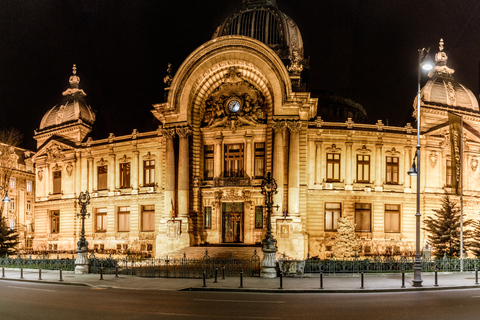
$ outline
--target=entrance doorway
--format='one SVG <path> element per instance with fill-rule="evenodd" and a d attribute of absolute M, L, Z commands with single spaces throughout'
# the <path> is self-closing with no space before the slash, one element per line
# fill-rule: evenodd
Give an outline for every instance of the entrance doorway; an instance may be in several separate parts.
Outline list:
<path fill-rule="evenodd" d="M 244 241 L 244 236 L 243 232 L 244 226 L 244 203 L 222 203 L 223 223 L 223 243 L 240 243 Z"/>

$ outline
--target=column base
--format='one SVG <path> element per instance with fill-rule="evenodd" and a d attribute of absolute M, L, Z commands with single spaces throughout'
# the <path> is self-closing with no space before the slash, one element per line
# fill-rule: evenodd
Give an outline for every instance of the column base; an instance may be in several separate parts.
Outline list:
<path fill-rule="evenodd" d="M 273 250 L 263 249 L 262 247 L 263 255 L 263 259 L 261 263 L 261 268 L 260 277 L 265 278 L 275 278 L 277 277 L 276 264 L 277 264 L 276 257 L 276 248 L 273 252 Z"/>
<path fill-rule="evenodd" d="M 77 258 L 75 262 L 75 274 L 88 274 L 89 272 L 89 268 L 88 251 L 80 251 L 82 252 L 77 252 Z"/>

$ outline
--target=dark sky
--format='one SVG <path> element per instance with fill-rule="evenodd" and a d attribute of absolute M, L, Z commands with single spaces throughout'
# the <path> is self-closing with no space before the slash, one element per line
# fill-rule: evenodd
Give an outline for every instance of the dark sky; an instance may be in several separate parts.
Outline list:
<path fill-rule="evenodd" d="M 87 94 L 87 100 L 97 113 L 97 120 L 94 126 L 94 138 L 106 138 L 111 131 L 117 135 L 130 134 L 135 127 L 141 132 L 154 129 L 158 124 L 151 113 L 151 104 L 163 101 L 163 79 L 168 61 L 172 63 L 175 71 L 187 56 L 200 45 L 210 39 L 219 24 L 243 4 L 240 0 L 193 0 L 189 1 L 143 0 L 0 0 L 0 127 L 16 127 L 24 133 L 24 147 L 34 149 L 33 131 L 38 127 L 44 113 L 62 100 L 61 92 L 67 89 L 72 66 L 76 62 L 81 81 L 80 86 Z M 448 65 L 456 70 L 455 78 L 472 90 L 478 96 L 478 73 L 480 57 L 480 0 L 277 0 L 279 8 L 295 20 L 301 30 L 305 46 L 305 54 L 311 57 L 309 88 L 325 90 L 352 99 L 364 106 L 372 124 L 379 118 L 391 125 L 404 125 L 409 121 L 417 88 L 417 49 L 430 46 L 434 54 L 438 49 L 439 38 L 444 38 L 446 51 L 449 57 Z"/>

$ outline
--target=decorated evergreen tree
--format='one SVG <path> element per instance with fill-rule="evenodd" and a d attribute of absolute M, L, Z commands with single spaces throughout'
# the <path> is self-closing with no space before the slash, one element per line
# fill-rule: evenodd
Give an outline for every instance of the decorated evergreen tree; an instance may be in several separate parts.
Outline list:
<path fill-rule="evenodd" d="M 476 220 L 477 221 L 472 222 L 472 227 L 471 236 L 468 240 L 466 244 L 470 251 L 478 258 L 480 257 L 480 221 Z"/>
<path fill-rule="evenodd" d="M 335 258 L 348 258 L 354 256 L 359 250 L 359 243 L 356 237 L 355 230 L 355 226 L 351 220 L 347 218 L 339 218 L 338 223 L 338 227 L 335 241 L 333 251 Z"/>
<path fill-rule="evenodd" d="M 425 224 L 424 230 L 425 230 L 429 233 L 427 243 L 432 247 L 435 257 L 444 257 L 445 254 L 448 257 L 460 257 L 460 210 L 456 206 L 457 203 L 451 201 L 449 196 L 447 194 L 442 201 L 442 207 L 439 209 L 434 209 L 435 214 L 426 218 L 424 222 Z M 468 235 L 468 231 L 464 231 L 464 239 L 466 239 Z M 469 221 L 464 221 L 463 225 L 466 226 L 471 222 Z"/>
<path fill-rule="evenodd" d="M 6 220 L 4 217 L 0 219 L 0 256 L 5 256 L 5 254 L 11 255 L 16 253 L 16 248 L 15 248 L 18 244 L 19 243 L 18 239 L 18 235 L 16 231 L 9 228 L 6 222 Z"/>

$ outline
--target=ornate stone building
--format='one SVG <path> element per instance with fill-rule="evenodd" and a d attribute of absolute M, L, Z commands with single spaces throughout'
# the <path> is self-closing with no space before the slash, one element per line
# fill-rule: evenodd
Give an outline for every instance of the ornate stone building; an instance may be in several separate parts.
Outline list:
<path fill-rule="evenodd" d="M 32 249 L 33 244 L 34 230 L 35 170 L 32 157 L 34 153 L 24 149 L 4 144 L 0 144 L 0 184 L 8 191 L 9 203 L 0 202 L 1 208 L 1 217 L 6 218 L 7 226 L 18 231 L 19 236 L 17 249 L 21 250 Z M 1 198 L 5 195 L 2 189 Z"/>
<path fill-rule="evenodd" d="M 267 172 L 272 172 L 278 186 L 274 201 L 277 207 L 271 220 L 280 251 L 291 257 L 327 256 L 331 249 L 339 216 L 347 216 L 354 220 L 364 255 L 380 251 L 407 251 L 414 248 L 415 230 L 416 184 L 407 174 L 415 154 L 416 132 L 409 123 L 402 127 L 386 126 L 380 119 L 374 124 L 364 124 L 366 113 L 362 106 L 350 100 L 326 95 L 315 97 L 306 91 L 303 76 L 309 63 L 304 57 L 302 37 L 294 21 L 278 9 L 275 0 L 245 0 L 243 8 L 226 19 L 211 39 L 189 55 L 173 77 L 167 75 L 167 101 L 153 106 L 152 114 L 161 124 L 157 131 L 140 133 L 135 128 L 130 135 L 94 141 L 87 136 L 96 117 L 85 101 L 85 94 L 78 86 L 80 81 L 75 68 L 64 101 L 46 113 L 35 136 L 39 149 L 35 157 L 37 176 L 35 246 L 58 250 L 73 250 L 79 234 L 76 199 L 81 191 L 89 191 L 93 198 L 89 207 L 92 218 L 86 220 L 87 240 L 98 250 L 124 251 L 128 249 L 162 256 L 188 247 L 209 244 L 258 244 L 264 236 L 266 225 L 260 183 Z M 442 45 L 437 56 L 437 65 L 422 92 L 422 173 L 421 196 L 422 215 L 439 206 L 441 195 L 451 193 L 451 168 L 447 111 L 454 111 L 464 117 L 465 204 L 466 212 L 473 217 L 478 207 L 478 163 L 480 144 L 478 103 L 471 92 L 453 79 Z"/>

